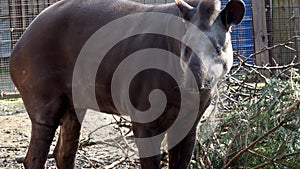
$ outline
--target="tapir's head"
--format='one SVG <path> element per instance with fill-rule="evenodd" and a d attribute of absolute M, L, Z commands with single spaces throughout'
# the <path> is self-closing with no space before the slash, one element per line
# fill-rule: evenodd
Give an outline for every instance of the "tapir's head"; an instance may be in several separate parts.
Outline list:
<path fill-rule="evenodd" d="M 245 11 L 245 4 L 240 0 L 233 0 L 229 1 L 225 8 L 221 11 L 221 5 L 219 0 L 200 0 L 197 6 L 192 6 L 182 0 L 176 0 L 177 5 L 180 10 L 182 16 L 186 22 L 186 32 L 182 39 L 181 56 L 183 71 L 189 68 L 192 70 L 194 77 L 189 77 L 192 75 L 185 75 L 184 83 L 188 88 L 191 78 L 195 78 L 197 82 L 199 90 L 213 88 L 220 78 L 224 76 L 229 71 L 232 66 L 233 60 L 233 54 L 231 42 L 231 36 L 230 34 L 231 26 L 239 24 L 243 19 Z"/>

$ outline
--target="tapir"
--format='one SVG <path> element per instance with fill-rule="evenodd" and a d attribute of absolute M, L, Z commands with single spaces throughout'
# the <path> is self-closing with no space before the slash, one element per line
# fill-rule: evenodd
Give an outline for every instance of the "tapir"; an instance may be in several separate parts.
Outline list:
<path fill-rule="evenodd" d="M 140 165 L 142 169 L 154 169 L 161 168 L 160 144 L 166 134 L 169 146 L 168 155 L 170 169 L 188 169 L 195 143 L 197 126 L 199 120 L 213 99 L 218 81 L 229 71 L 233 63 L 233 51 L 231 43 L 231 27 L 240 23 L 244 17 L 245 6 L 242 0 L 230 0 L 222 10 L 220 0 L 177 0 L 173 3 L 156 5 L 142 4 L 126 0 L 62 0 L 47 8 L 36 17 L 23 34 L 13 49 L 10 59 L 10 71 L 11 77 L 23 100 L 32 124 L 30 144 L 24 162 L 25 169 L 44 169 L 49 151 L 56 129 L 60 126 L 59 138 L 53 153 L 58 169 L 68 169 L 75 168 L 75 160 L 79 141 L 82 119 L 87 109 L 93 109 L 104 113 L 121 115 L 128 114 L 132 119 L 132 127 L 140 157 Z M 111 40 L 123 35 L 113 46 Z M 141 69 L 135 74 L 129 77 L 137 67 Z M 109 49 L 104 51 L 105 46 L 110 45 Z"/>

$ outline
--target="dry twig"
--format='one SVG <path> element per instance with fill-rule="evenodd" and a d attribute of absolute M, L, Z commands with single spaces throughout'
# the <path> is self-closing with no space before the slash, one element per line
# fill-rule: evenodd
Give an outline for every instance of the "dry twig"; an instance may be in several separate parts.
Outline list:
<path fill-rule="evenodd" d="M 280 122 L 274 127 L 268 131 L 266 132 L 251 143 L 247 146 L 241 150 L 228 162 L 223 166 L 223 169 L 225 169 L 229 168 L 230 165 L 236 160 L 244 153 L 248 151 L 257 143 L 269 135 L 277 130 L 286 123 L 286 120 L 283 120 Z M 285 112 L 285 114 L 289 113 L 293 111 L 299 106 L 300 102 L 300 100 L 296 100 L 296 102 L 292 104 L 293 105 L 288 107 L 282 112 Z M 263 165 L 268 165 L 266 164 L 260 164 Z M 274 163 L 274 159 L 270 161 L 273 161 Z"/>

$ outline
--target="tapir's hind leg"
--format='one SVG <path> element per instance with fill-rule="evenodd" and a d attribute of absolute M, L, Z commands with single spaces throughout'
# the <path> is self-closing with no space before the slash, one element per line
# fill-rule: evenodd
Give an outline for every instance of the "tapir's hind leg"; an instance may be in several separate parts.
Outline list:
<path fill-rule="evenodd" d="M 52 99 L 51 101 L 47 101 L 43 102 L 42 99 L 31 99 L 33 98 L 27 99 L 23 94 L 23 100 L 31 120 L 32 125 L 31 138 L 30 143 L 24 163 L 25 168 L 30 169 L 40 169 L 44 168 L 45 163 L 47 159 L 48 152 L 57 128 L 59 124 L 60 117 L 61 103 L 61 99 Z"/>
<path fill-rule="evenodd" d="M 61 121 L 62 123 L 60 130 L 59 139 L 55 148 L 54 153 L 55 158 L 57 165 L 59 169 L 71 169 L 75 168 L 75 158 L 78 146 L 80 134 L 81 125 L 78 119 L 77 118 L 76 113 L 74 109 L 70 109 L 65 114 Z M 81 109 L 81 113 L 86 113 L 82 111 Z"/>
<path fill-rule="evenodd" d="M 45 163 L 47 159 L 48 152 L 54 136 L 55 132 L 57 126 L 48 126 L 43 124 L 39 124 L 34 122 L 32 122 L 32 127 L 31 138 L 29 146 L 26 157 L 24 163 L 25 168 L 28 169 L 35 169 L 39 168 L 40 169 L 44 168 Z"/>

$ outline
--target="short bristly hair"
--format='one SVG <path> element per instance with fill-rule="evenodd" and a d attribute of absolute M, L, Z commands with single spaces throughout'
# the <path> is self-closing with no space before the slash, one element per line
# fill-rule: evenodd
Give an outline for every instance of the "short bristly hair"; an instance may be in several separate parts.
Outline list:
<path fill-rule="evenodd" d="M 201 29 L 206 29 L 211 26 L 213 21 L 215 20 L 219 13 L 221 9 L 221 4 L 220 0 L 201 0 L 198 7 L 198 12 L 200 16 L 201 25 L 200 26 Z"/>

